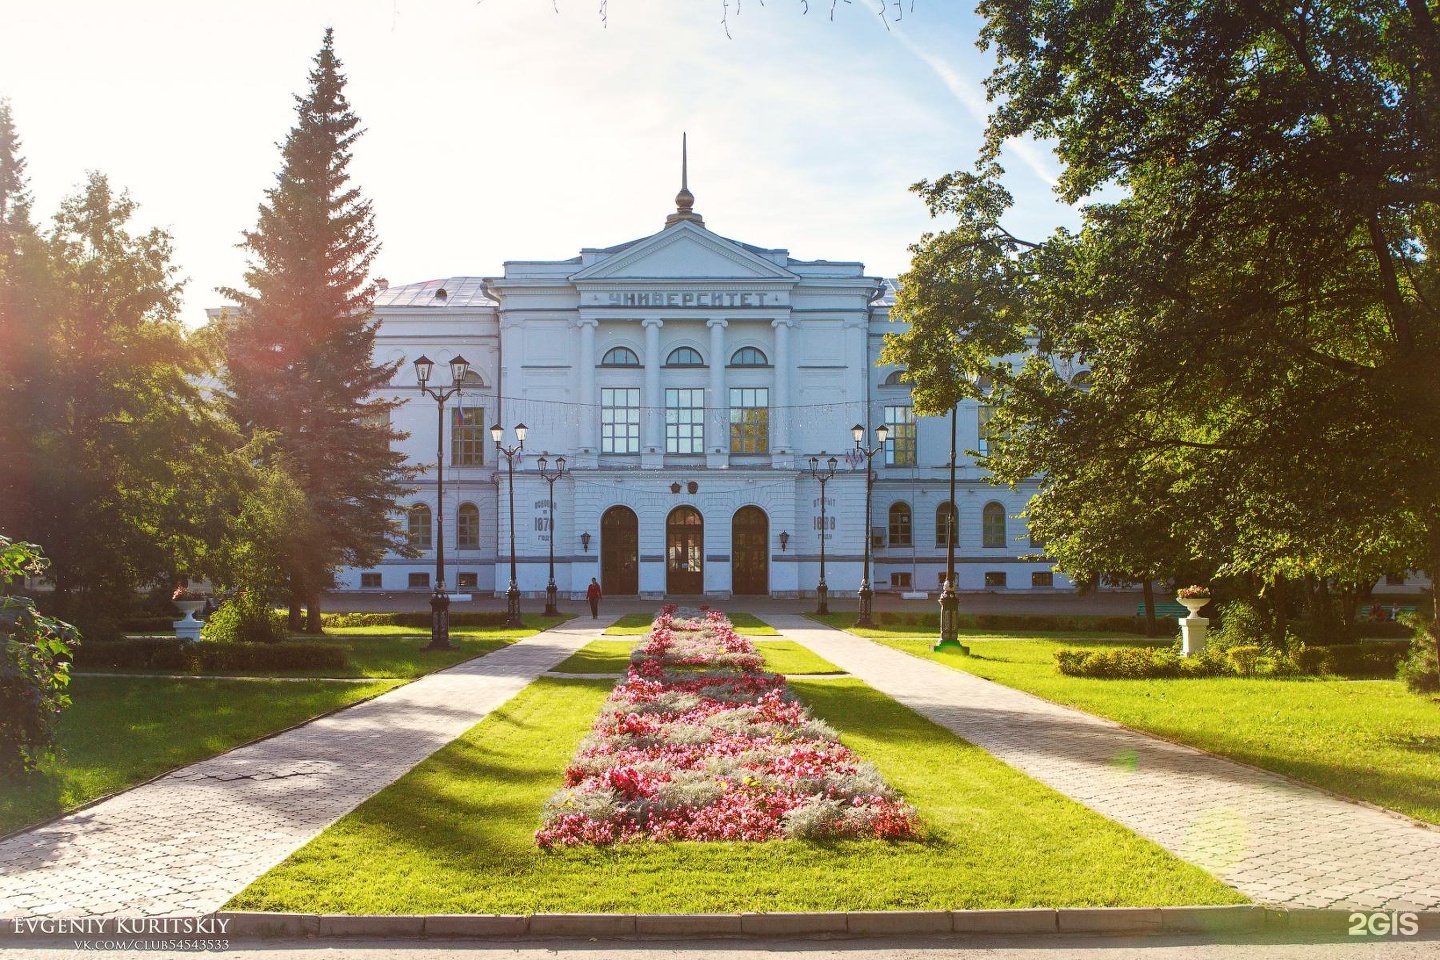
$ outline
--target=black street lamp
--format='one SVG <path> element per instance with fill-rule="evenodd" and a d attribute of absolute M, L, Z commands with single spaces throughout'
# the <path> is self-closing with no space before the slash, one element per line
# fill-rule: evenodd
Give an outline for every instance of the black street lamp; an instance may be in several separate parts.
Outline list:
<path fill-rule="evenodd" d="M 514 427 L 518 443 L 509 449 L 502 445 L 504 431 L 502 426 L 497 423 L 491 427 L 490 431 L 497 451 L 506 457 L 508 465 L 510 537 L 510 579 L 507 594 L 507 626 L 513 628 L 524 627 L 520 615 L 520 593 L 517 580 L 515 534 L 514 483 L 514 459 L 523 449 L 528 429 L 522 422 Z"/>
<path fill-rule="evenodd" d="M 444 410 L 446 401 L 462 392 L 462 382 L 469 368 L 469 363 L 457 354 L 449 363 L 452 376 L 452 387 L 436 390 L 427 386 L 435 364 L 423 355 L 414 361 L 420 392 L 436 399 L 438 420 L 436 476 L 437 494 L 436 525 L 436 562 L 435 585 L 430 602 L 432 610 L 431 639 L 425 650 L 442 650 L 455 649 L 449 638 L 448 611 L 450 600 L 445 588 L 444 553 L 444 501 L 443 494 Z"/>
<path fill-rule="evenodd" d="M 864 564 L 859 596 L 859 613 L 855 627 L 872 627 L 871 609 L 873 596 L 870 580 L 871 538 L 871 495 L 873 484 L 872 460 L 874 455 L 884 449 L 888 434 L 888 427 L 882 424 L 876 428 L 875 435 L 877 443 L 874 447 L 867 448 L 863 446 L 865 431 L 862 425 L 858 424 L 851 428 L 856 450 L 866 459 L 865 519 L 864 540 Z"/>
<path fill-rule="evenodd" d="M 813 455 L 809 459 L 812 478 L 820 483 L 820 572 L 816 591 L 818 600 L 816 615 L 828 615 L 828 586 L 826 580 L 826 540 L 828 535 L 826 513 L 826 484 L 835 474 L 838 462 L 836 458 L 832 456 L 827 459 L 828 473 L 821 474 L 819 470 L 819 458 Z"/>
<path fill-rule="evenodd" d="M 554 559 L 554 547 L 555 533 L 553 519 L 554 513 L 553 490 L 555 482 L 566 474 L 566 458 L 561 456 L 556 459 L 556 468 L 553 473 L 547 471 L 548 461 L 543 454 L 538 460 L 539 473 L 549 486 L 548 506 L 549 512 L 548 520 L 549 546 L 549 577 L 546 589 L 546 607 L 544 612 L 545 616 L 558 616 L 558 610 L 556 605 L 557 587 L 555 580 Z"/>
<path fill-rule="evenodd" d="M 955 589 L 955 548 L 957 537 L 958 513 L 955 500 L 957 445 L 957 407 L 952 407 L 949 470 L 949 508 L 947 512 L 947 557 L 946 580 L 939 599 L 941 609 L 940 622 L 940 641 L 932 648 L 937 651 L 947 648 L 956 648 L 968 656 L 969 648 L 958 641 L 959 596 Z"/>

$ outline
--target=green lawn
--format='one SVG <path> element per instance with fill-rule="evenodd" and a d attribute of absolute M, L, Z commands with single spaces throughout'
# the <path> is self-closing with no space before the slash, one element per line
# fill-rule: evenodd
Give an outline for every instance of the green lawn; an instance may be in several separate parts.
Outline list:
<path fill-rule="evenodd" d="M 555 668 L 557 672 L 607 674 L 624 673 L 630 661 L 630 653 L 635 644 L 635 640 L 597 640 L 589 644 Z M 789 674 L 837 674 L 842 672 L 839 668 L 794 642 L 786 640 L 770 641 L 760 640 L 753 644 L 764 658 L 766 669 L 776 673 Z"/>
<path fill-rule="evenodd" d="M 68 688 L 74 704 L 62 713 L 57 736 L 62 756 L 33 775 L 0 785 L 0 835 L 43 820 L 81 804 L 309 718 L 379 694 L 398 685 L 394 680 L 369 683 L 329 683 L 318 681 L 76 677 Z"/>
<path fill-rule="evenodd" d="M 613 625 L 605 631 L 606 635 L 618 636 L 647 635 L 656 615 L 652 614 L 625 614 Z M 749 636 L 778 636 L 778 631 L 752 614 L 742 612 L 726 613 L 737 633 Z"/>
<path fill-rule="evenodd" d="M 931 651 L 932 637 L 905 639 L 888 631 L 876 638 L 882 643 L 1126 725 L 1309 782 L 1334 792 L 1377 804 L 1440 825 L 1440 706 L 1429 698 L 1410 694 L 1399 682 L 1304 678 L 1280 680 L 1234 678 L 1111 680 L 1068 677 L 1058 673 L 1052 653 L 1061 647 L 1134 645 L 1135 639 L 1100 639 L 1087 635 L 1017 638 L 975 632 L 962 638 L 974 655 Z"/>
<path fill-rule="evenodd" d="M 232 900 L 230 909 L 350 913 L 710 912 L 1244 903 L 1243 896 L 1147 841 L 1033 781 L 855 680 L 796 681 L 795 689 L 918 808 L 930 834 L 924 842 L 889 843 L 881 841 L 633 844 L 614 848 L 540 851 L 532 844 L 543 801 L 561 782 L 564 769 L 612 686 L 608 681 L 543 679 L 343 819 Z"/>

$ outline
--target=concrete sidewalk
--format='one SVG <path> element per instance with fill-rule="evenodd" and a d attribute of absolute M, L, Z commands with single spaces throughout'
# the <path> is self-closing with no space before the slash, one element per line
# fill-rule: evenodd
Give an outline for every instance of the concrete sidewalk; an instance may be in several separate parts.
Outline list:
<path fill-rule="evenodd" d="M 54 822 L 0 842 L 0 918 L 34 916 L 143 917 L 213 912 L 255 879 L 337 820 L 454 739 L 591 640 L 616 618 L 574 620 L 465 663 L 426 676 L 383 695 L 270 738 L 199 762 Z"/>
<path fill-rule="evenodd" d="M 1258 902 L 1292 907 L 1409 910 L 1440 910 L 1440 832 L 1383 811 L 1341 799 L 1272 774 L 1130 730 L 1110 722 L 796 616 L 768 616 L 767 621 L 784 634 L 872 686 L 1021 771 L 1213 873 Z"/>

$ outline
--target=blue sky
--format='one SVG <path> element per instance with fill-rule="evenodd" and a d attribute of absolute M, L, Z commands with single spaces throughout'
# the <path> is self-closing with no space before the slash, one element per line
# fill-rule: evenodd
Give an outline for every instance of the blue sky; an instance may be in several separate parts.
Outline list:
<path fill-rule="evenodd" d="M 90 169 L 101 170 L 141 204 L 140 223 L 170 230 L 186 286 L 185 321 L 202 323 L 204 308 L 223 302 L 213 288 L 240 283 L 244 255 L 234 247 L 279 167 L 278 147 L 294 120 L 293 106 L 326 26 L 334 26 L 352 103 L 368 131 L 356 146 L 352 175 L 374 205 L 383 246 L 376 273 L 397 284 L 460 274 L 496 275 L 506 259 L 559 259 L 655 232 L 674 206 L 682 130 L 690 134 L 690 188 L 710 230 L 748 243 L 788 248 L 795 257 L 863 261 L 875 274 L 894 275 L 907 267 L 907 246 L 933 225 L 909 184 L 972 164 L 982 126 L 991 56 L 974 47 L 979 21 L 948 0 L 921 0 L 887 31 L 870 0 L 839 5 L 832 23 L 824 0 L 802 17 L 799 2 L 731 2 L 730 39 L 720 24 L 723 0 L 610 0 L 609 26 L 601 25 L 594 0 L 524 0 L 252 0 L 243 4 L 144 1 L 128 4 L 54 0 L 11 6 L 0 74 L 0 95 L 11 100 L 40 215 L 48 216 Z M 1044 147 L 1019 143 L 1007 151 L 1008 184 L 1018 200 L 1012 227 L 1030 237 L 1077 218 L 1049 190 L 1057 165 Z"/>

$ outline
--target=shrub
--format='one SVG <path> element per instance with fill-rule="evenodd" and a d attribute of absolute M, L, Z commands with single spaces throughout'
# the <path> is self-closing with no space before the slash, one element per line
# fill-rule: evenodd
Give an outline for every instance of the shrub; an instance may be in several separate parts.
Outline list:
<path fill-rule="evenodd" d="M 1225 605 L 1220 612 L 1220 628 L 1211 632 L 1208 644 L 1220 650 L 1227 650 L 1232 647 L 1241 646 L 1270 647 L 1272 643 L 1273 630 L 1269 617 L 1254 605 L 1244 600 L 1235 600 Z"/>
<path fill-rule="evenodd" d="M 322 627 L 340 629 L 349 627 L 372 626 L 395 626 L 427 630 L 431 624 L 431 614 L 427 612 L 412 612 L 331 613 L 322 615 Z M 503 612 L 464 611 L 450 613 L 449 624 L 453 627 L 471 627 L 504 626 L 508 619 L 508 614 Z M 935 622 L 938 629 L 938 614 Z"/>
<path fill-rule="evenodd" d="M 243 592 L 234 598 L 224 603 L 205 620 L 201 635 L 205 640 L 221 643 L 277 643 L 285 638 L 287 630 L 286 618 L 254 593 Z"/>
<path fill-rule="evenodd" d="M 1440 678 L 1437 674 L 1437 643 L 1435 626 L 1418 620 L 1415 625 L 1415 634 L 1408 655 L 1398 664 L 1397 677 L 1412 691 L 1418 693 L 1431 693 L 1440 691 Z"/>
<path fill-rule="evenodd" d="M 0 659 L 0 773 L 9 777 L 34 768 L 53 752 L 55 723 L 61 710 L 71 702 L 63 692 L 69 680 L 66 659 L 80 637 L 71 625 L 39 614 L 30 598 L 0 595 L 0 641 L 3 645 L 3 655 Z M 8 582 L 12 577 L 41 572 L 46 564 L 39 547 L 0 536 L 0 583 Z"/>
<path fill-rule="evenodd" d="M 168 633 L 174 630 L 174 621 L 180 618 L 172 616 L 154 616 L 150 617 L 134 617 L 121 620 L 119 624 L 120 630 L 126 634 L 149 633 Z"/>
<path fill-rule="evenodd" d="M 1063 675 L 1107 679 L 1144 679 L 1212 676 L 1229 672 L 1228 665 L 1222 656 L 1210 651 L 1196 657 L 1184 658 L 1171 650 L 1162 648 L 1139 647 L 1096 650 L 1063 649 L 1056 651 L 1057 666 Z"/>
<path fill-rule="evenodd" d="M 1375 642 L 1321 646 L 1302 646 L 1291 656 L 1299 672 L 1309 675 L 1330 675 L 1368 677 L 1393 676 L 1411 645 L 1404 641 L 1381 641 Z"/>
<path fill-rule="evenodd" d="M 1225 653 L 1227 661 L 1234 672 L 1241 676 L 1253 676 L 1265 649 L 1259 645 L 1238 645 L 1230 647 Z"/>

